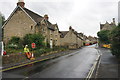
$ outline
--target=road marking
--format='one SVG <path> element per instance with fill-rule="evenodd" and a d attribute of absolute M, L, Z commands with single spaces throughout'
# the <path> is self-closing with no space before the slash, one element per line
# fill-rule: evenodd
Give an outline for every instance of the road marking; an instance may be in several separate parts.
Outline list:
<path fill-rule="evenodd" d="M 98 55 L 97 59 L 96 60 L 90 70 L 85 80 L 89 80 L 90 79 L 92 75 L 94 70 L 95 70 L 97 63 L 97 62 L 99 59 L 101 55 Z"/>
<path fill-rule="evenodd" d="M 100 66 L 101 58 L 100 59 L 98 63 L 98 65 L 96 70 L 95 79 L 98 74 L 98 70 Z M 101 55 L 102 55 L 102 54 L 101 53 Z"/>
<path fill-rule="evenodd" d="M 50 57 L 43 59 L 35 61 L 29 63 L 23 64 L 16 66 L 15 66 L 8 68 L 0 70 L 0 72 L 2 72 L 10 70 L 21 67 L 31 64 L 42 61 L 50 59 L 57 57 L 58 56 L 52 56 L 54 57 Z M 63 56 L 67 54 L 62 54 L 59 56 Z M 75 53 L 78 52 L 77 50 Z"/>
<path fill-rule="evenodd" d="M 94 47 L 86 47 L 89 48 L 96 48 Z"/>
<path fill-rule="evenodd" d="M 50 59 L 55 57 L 56 56 L 48 58 L 47 58 L 35 61 L 29 63 L 23 64 L 16 66 L 5 69 L 1 70 L 0 71 L 1 72 L 7 71 L 13 69 L 17 68 L 31 64 L 42 61 Z"/>

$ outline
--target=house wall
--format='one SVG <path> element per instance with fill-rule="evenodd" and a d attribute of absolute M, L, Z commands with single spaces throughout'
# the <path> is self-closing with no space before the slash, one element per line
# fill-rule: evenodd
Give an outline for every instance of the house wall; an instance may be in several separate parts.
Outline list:
<path fill-rule="evenodd" d="M 64 38 L 60 38 L 61 44 L 60 42 L 61 46 L 67 46 L 74 45 L 72 46 L 77 47 L 78 39 L 77 41 L 78 38 L 77 37 L 72 30 L 69 30 L 69 31 L 65 36 Z"/>
<path fill-rule="evenodd" d="M 78 49 L 79 48 L 83 46 L 83 41 L 79 38 L 77 38 Z"/>
<path fill-rule="evenodd" d="M 21 38 L 25 36 L 27 34 L 41 33 L 45 38 L 44 42 L 47 43 L 48 41 L 49 45 L 52 40 L 52 45 L 57 46 L 67 46 L 74 45 L 71 47 L 78 48 L 80 47 L 83 46 L 83 41 L 79 38 L 78 38 L 76 34 L 75 34 L 73 29 L 69 29 L 69 31 L 65 36 L 64 38 L 60 38 L 60 35 L 59 30 L 57 25 L 54 25 L 55 29 L 56 30 L 53 30 L 49 29 L 47 24 L 42 21 L 41 21 L 40 25 L 36 25 L 36 24 L 22 9 L 18 9 L 13 15 L 8 22 L 4 27 L 4 35 L 3 33 L 4 37 L 4 42 L 6 43 L 10 40 L 12 36 L 17 36 Z"/>
<path fill-rule="evenodd" d="M 59 30 L 57 25 L 54 25 L 55 29 L 56 30 L 52 30 L 48 28 L 46 24 L 43 25 L 39 27 L 42 27 L 40 29 L 40 33 L 42 33 L 45 38 L 45 42 L 48 42 L 50 44 L 51 41 L 52 43 L 52 45 L 55 46 L 60 46 L 60 37 Z"/>
<path fill-rule="evenodd" d="M 108 24 L 105 24 L 101 30 L 111 30 L 112 28 L 112 26 Z"/>
<path fill-rule="evenodd" d="M 60 46 L 60 37 L 59 30 L 57 25 L 55 25 L 54 38 L 54 45 L 56 46 Z"/>
<path fill-rule="evenodd" d="M 28 18 L 28 16 L 25 12 L 21 10 L 17 10 L 13 15 L 8 22 L 4 27 L 3 29 L 4 31 L 3 38 L 4 36 L 4 42 L 7 43 L 8 41 L 9 40 L 10 40 L 12 36 L 16 36 L 21 37 L 25 36 L 27 34 L 31 33 L 31 34 L 35 33 L 35 27 L 36 23 L 34 22 L 33 21 L 29 16 Z"/>

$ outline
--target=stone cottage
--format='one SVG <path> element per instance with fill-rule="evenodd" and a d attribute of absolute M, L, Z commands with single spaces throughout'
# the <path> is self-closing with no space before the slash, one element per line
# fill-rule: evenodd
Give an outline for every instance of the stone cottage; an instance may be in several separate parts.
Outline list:
<path fill-rule="evenodd" d="M 116 25 L 115 22 L 115 18 L 113 18 L 113 22 L 109 23 L 108 24 L 107 20 L 105 24 L 100 24 L 100 30 L 109 30 L 113 29 Z"/>
<path fill-rule="evenodd" d="M 3 40 L 5 44 L 7 44 L 9 40 L 10 40 L 12 36 L 16 36 L 22 38 L 27 34 L 42 33 L 45 38 L 45 42 L 48 43 L 46 42 L 50 43 L 51 47 L 54 45 L 58 46 L 60 45 L 59 40 L 60 39 L 59 36 L 59 31 L 58 26 L 57 24 L 53 24 L 49 22 L 49 18 L 48 15 L 45 14 L 44 17 L 41 16 L 30 10 L 26 8 L 25 9 L 25 4 L 23 0 L 19 0 L 17 4 L 17 6 L 11 14 L 5 23 L 2 28 L 3 28 Z"/>
<path fill-rule="evenodd" d="M 73 30 L 71 26 L 69 27 L 69 31 L 60 31 L 61 36 L 60 34 L 60 39 L 61 43 L 60 41 L 61 46 L 66 46 L 70 48 L 70 49 L 74 49 L 79 48 L 82 46 L 83 46 L 83 42 L 81 38 L 75 30 L 74 32 L 74 28 Z"/>

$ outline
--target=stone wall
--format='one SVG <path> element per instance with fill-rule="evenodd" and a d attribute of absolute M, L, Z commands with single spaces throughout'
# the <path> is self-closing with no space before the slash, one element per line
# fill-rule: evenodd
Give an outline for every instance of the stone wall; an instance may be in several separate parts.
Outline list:
<path fill-rule="evenodd" d="M 6 25 L 4 27 L 4 42 L 7 43 L 8 41 L 8 39 L 9 41 L 11 37 L 14 36 L 22 37 L 26 35 L 27 34 L 36 32 L 35 31 L 35 27 L 36 23 L 34 23 L 32 19 L 29 17 L 27 15 L 24 11 L 20 10 L 17 10 L 14 14 L 10 19 Z"/>

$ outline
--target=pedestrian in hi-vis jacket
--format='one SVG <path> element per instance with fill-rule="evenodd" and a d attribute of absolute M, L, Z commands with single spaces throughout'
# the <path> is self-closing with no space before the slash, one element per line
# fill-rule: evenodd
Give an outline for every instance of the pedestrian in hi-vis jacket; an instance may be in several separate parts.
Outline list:
<path fill-rule="evenodd" d="M 34 58 L 32 53 L 30 53 L 30 51 L 28 47 L 28 45 L 25 45 L 24 51 L 28 59 L 33 60 Z"/>
<path fill-rule="evenodd" d="M 28 59 L 32 58 L 31 57 L 31 54 L 29 49 L 28 46 L 29 45 L 25 45 L 24 51 Z"/>

